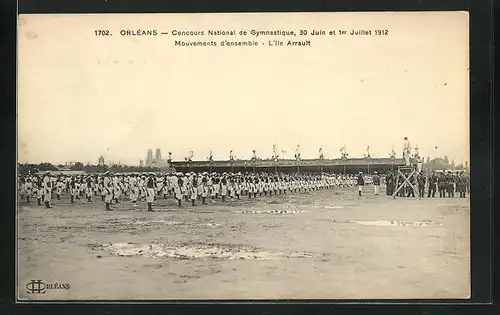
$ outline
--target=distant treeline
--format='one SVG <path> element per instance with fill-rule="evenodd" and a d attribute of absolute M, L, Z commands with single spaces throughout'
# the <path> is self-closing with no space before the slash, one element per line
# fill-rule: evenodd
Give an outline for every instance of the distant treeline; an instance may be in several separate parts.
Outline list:
<path fill-rule="evenodd" d="M 87 173 L 103 173 L 109 171 L 116 173 L 129 172 L 156 172 L 164 170 L 156 167 L 147 167 L 119 165 L 93 165 L 89 164 L 85 165 L 82 163 L 78 162 L 68 167 L 64 165 L 54 165 L 50 163 L 30 164 L 18 164 L 19 173 L 24 174 L 28 172 L 33 173 L 37 172 L 66 170 L 68 169 L 72 171 L 83 171 Z"/>
<path fill-rule="evenodd" d="M 453 161 L 450 162 L 447 156 L 443 157 L 445 158 L 436 158 L 431 160 L 428 158 L 425 163 L 427 167 L 433 170 L 446 170 L 450 169 L 455 170 L 464 170 L 468 168 L 468 166 L 466 165 L 461 164 L 455 165 L 455 162 Z"/>
<path fill-rule="evenodd" d="M 102 173 L 109 171 L 116 173 L 129 172 L 152 172 L 165 171 L 165 169 L 157 168 L 157 167 L 114 165 L 93 165 L 89 164 L 85 165 L 78 161 L 70 166 L 62 165 L 54 165 L 50 163 L 30 164 L 18 164 L 19 173 L 24 174 L 28 172 L 32 173 L 42 171 L 56 171 L 64 169 L 68 169 L 72 171 L 83 171 L 87 173 Z M 460 165 L 455 165 L 454 161 L 449 161 L 448 156 L 443 158 L 437 158 L 430 160 L 428 157 L 425 163 L 427 167 L 433 170 L 439 170 L 454 169 L 459 170 L 466 169 L 468 165 L 458 164 Z"/>

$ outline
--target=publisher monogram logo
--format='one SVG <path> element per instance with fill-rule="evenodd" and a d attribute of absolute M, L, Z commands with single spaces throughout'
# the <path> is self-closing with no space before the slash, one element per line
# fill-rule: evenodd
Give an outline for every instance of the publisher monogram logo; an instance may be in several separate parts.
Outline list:
<path fill-rule="evenodd" d="M 70 285 L 68 284 L 52 283 L 46 283 L 41 280 L 32 280 L 26 285 L 27 293 L 30 294 L 44 294 L 49 290 L 66 290 L 70 289 Z"/>
<path fill-rule="evenodd" d="M 26 285 L 27 291 L 30 294 L 44 294 L 46 291 L 46 287 L 45 283 L 41 280 L 32 280 Z"/>

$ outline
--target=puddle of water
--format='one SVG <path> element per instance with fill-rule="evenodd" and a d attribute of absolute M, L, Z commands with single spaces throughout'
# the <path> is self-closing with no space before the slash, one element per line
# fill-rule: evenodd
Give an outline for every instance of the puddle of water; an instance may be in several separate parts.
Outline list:
<path fill-rule="evenodd" d="M 346 207 L 339 205 L 337 205 L 331 206 L 325 205 L 325 207 L 324 205 L 325 209 L 342 209 Z"/>
<path fill-rule="evenodd" d="M 357 224 L 372 226 L 380 226 L 401 227 L 414 227 L 433 226 L 440 225 L 439 223 L 430 221 L 409 221 L 389 220 L 379 220 L 375 221 L 350 221 Z"/>
<path fill-rule="evenodd" d="M 296 214 L 301 212 L 303 211 L 295 210 L 288 210 L 284 209 L 286 210 L 272 210 L 266 211 L 266 213 L 275 214 Z"/>
<path fill-rule="evenodd" d="M 112 254 L 120 256 L 130 257 L 137 256 L 156 257 L 161 258 L 161 257 L 181 259 L 214 259 L 237 260 L 271 260 L 283 258 L 309 258 L 313 255 L 306 253 L 298 253 L 294 252 L 288 253 L 283 252 L 261 251 L 249 249 L 242 249 L 228 248 L 213 246 L 178 246 L 155 244 L 140 244 L 119 243 L 100 245 Z"/>
<path fill-rule="evenodd" d="M 327 205 L 323 205 L 316 204 L 312 205 L 313 208 L 317 208 L 332 209 L 341 209 L 345 208 L 345 206 L 339 205 L 332 205 L 334 206 Z"/>
<path fill-rule="evenodd" d="M 243 210 L 241 211 L 236 211 L 237 213 L 252 214 L 295 214 L 302 213 L 305 211 L 295 210 L 269 210 L 265 211 L 255 210 Z"/>
<path fill-rule="evenodd" d="M 205 225 L 210 226 L 218 227 L 216 226 L 222 226 L 222 224 L 216 223 L 208 223 Z"/>
<path fill-rule="evenodd" d="M 449 208 L 447 209 L 454 208 L 462 208 L 464 209 L 469 208 L 470 205 L 459 204 L 455 204 L 449 203 L 451 204 L 439 204 L 438 206 L 442 208 Z"/>
<path fill-rule="evenodd" d="M 155 223 L 162 223 L 168 225 L 177 225 L 181 224 L 183 223 L 174 221 L 160 220 L 153 220 L 141 221 L 137 220 L 139 221 L 134 221 L 133 224 L 139 224 L 141 225 Z"/>
<path fill-rule="evenodd" d="M 175 221 L 159 220 L 148 220 L 146 221 L 134 221 L 133 224 L 142 225 L 152 224 L 157 223 L 161 223 L 167 225 L 181 225 L 184 223 Z M 215 227 L 222 226 L 222 224 L 216 223 L 208 223 L 204 224 L 194 224 L 196 225 L 211 226 Z"/>

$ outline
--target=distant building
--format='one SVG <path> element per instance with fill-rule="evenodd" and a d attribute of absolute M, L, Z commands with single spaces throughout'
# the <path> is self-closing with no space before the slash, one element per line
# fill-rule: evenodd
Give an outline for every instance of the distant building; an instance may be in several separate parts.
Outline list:
<path fill-rule="evenodd" d="M 140 167 L 143 167 L 144 166 L 144 162 L 141 158 L 140 163 Z"/>
<path fill-rule="evenodd" d="M 237 159 L 233 161 L 227 160 L 211 161 L 193 161 L 190 163 L 186 161 L 180 161 L 172 162 L 172 167 L 181 172 L 187 172 L 191 171 L 200 172 L 206 171 L 211 172 L 239 172 L 243 173 L 250 172 L 263 172 L 272 173 L 276 171 L 286 173 L 318 173 L 322 172 L 331 173 L 341 173 L 356 174 L 360 171 L 369 175 L 376 171 L 382 174 L 392 170 L 397 170 L 397 167 L 405 165 L 405 160 L 398 158 L 379 158 L 371 156 L 368 160 L 366 157 L 360 158 L 314 159 L 281 159 L 277 161 L 273 159 L 266 159 L 256 158 L 248 160 L 243 160 Z M 412 158 L 411 162 L 416 162 Z"/>
<path fill-rule="evenodd" d="M 153 157 L 152 150 L 150 149 L 147 151 L 146 164 L 147 167 L 152 166 L 153 162 Z"/>
<path fill-rule="evenodd" d="M 98 160 L 98 166 L 104 166 L 105 164 L 105 160 L 103 156 L 101 155 Z"/>
<path fill-rule="evenodd" d="M 146 167 L 157 167 L 161 168 L 168 167 L 169 165 L 168 160 L 162 158 L 161 151 L 162 150 L 158 148 L 155 153 L 155 157 L 153 158 L 152 150 L 150 148 L 147 152 L 146 163 Z"/>

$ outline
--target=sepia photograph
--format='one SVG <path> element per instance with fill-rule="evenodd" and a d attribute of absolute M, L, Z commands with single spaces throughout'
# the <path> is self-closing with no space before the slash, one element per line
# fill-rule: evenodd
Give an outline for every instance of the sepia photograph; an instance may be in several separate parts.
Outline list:
<path fill-rule="evenodd" d="M 462 11 L 429 12 L 93 14 L 21 14 L 18 18 L 16 273 L 18 301 L 119 300 L 265 300 L 470 299 L 469 14 Z"/>

